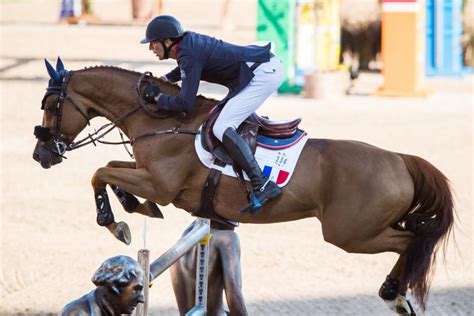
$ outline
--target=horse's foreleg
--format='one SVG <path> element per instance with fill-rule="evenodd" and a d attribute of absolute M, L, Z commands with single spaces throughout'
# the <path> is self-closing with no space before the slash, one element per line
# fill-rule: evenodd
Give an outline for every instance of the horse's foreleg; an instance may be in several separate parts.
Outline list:
<path fill-rule="evenodd" d="M 125 210 L 130 213 L 139 213 L 146 216 L 153 217 L 163 218 L 163 215 L 160 210 L 156 204 L 148 200 L 141 204 L 138 199 L 133 195 L 129 193 L 122 188 L 111 184 L 111 188 Z M 111 161 L 105 166 L 112 168 L 124 168 L 135 169 L 136 167 L 136 162 L 116 161 Z"/>
<path fill-rule="evenodd" d="M 123 168 L 136 169 L 136 162 L 132 161 L 120 161 L 112 160 L 114 161 L 109 161 L 106 166 L 106 167 L 115 168 Z"/>
<path fill-rule="evenodd" d="M 116 223 L 110 205 L 106 189 L 107 184 L 121 188 L 126 192 L 146 198 L 152 198 L 154 191 L 149 172 L 144 168 L 137 169 L 104 167 L 97 170 L 94 175 L 91 182 L 94 189 L 97 212 L 97 224 L 107 227 L 110 232 L 118 239 L 127 244 L 131 243 L 131 235 L 127 224 L 123 222 Z"/>
<path fill-rule="evenodd" d="M 96 204 L 97 218 L 97 222 L 100 226 L 104 226 L 118 239 L 128 245 L 131 241 L 131 235 L 130 230 L 128 226 L 125 222 L 115 222 L 114 216 L 112 212 L 108 196 L 106 191 L 105 187 L 94 188 L 94 195 Z"/>

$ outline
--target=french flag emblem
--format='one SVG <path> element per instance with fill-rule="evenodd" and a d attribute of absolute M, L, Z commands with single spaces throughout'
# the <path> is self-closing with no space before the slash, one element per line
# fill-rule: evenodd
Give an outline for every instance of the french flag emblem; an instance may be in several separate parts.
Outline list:
<path fill-rule="evenodd" d="M 275 183 L 278 185 L 281 185 L 285 183 L 289 175 L 289 172 L 279 169 L 266 165 L 265 165 L 263 169 L 263 173 L 267 178 L 272 179 L 276 179 Z"/>

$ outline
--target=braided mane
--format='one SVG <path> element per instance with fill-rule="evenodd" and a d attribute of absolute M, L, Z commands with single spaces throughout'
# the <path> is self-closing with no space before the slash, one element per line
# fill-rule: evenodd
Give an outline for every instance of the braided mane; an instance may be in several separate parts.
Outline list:
<path fill-rule="evenodd" d="M 92 70 L 108 70 L 117 71 L 129 74 L 140 76 L 143 74 L 137 71 L 125 69 L 117 66 L 109 65 L 96 65 L 94 66 L 89 66 L 77 71 L 78 72 L 80 72 Z M 173 89 L 177 89 L 177 92 L 179 92 L 181 88 L 178 84 L 163 80 L 163 79 L 153 76 L 153 79 L 161 84 L 166 85 L 171 88 Z M 206 101 L 217 102 L 219 101 L 213 98 L 209 98 L 202 95 L 198 95 L 197 98 L 201 101 Z"/>

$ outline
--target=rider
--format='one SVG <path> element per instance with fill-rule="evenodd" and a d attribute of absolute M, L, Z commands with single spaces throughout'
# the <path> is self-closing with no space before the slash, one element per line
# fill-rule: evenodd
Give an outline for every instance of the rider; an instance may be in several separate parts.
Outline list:
<path fill-rule="evenodd" d="M 281 194 L 281 190 L 276 184 L 265 177 L 257 163 L 249 146 L 236 131 L 240 124 L 261 106 L 264 101 L 279 88 L 282 82 L 283 76 L 282 63 L 270 51 L 270 43 L 265 46 L 239 46 L 208 36 L 189 31 L 185 31 L 179 21 L 172 16 L 160 15 L 150 21 L 146 29 L 146 37 L 140 42 L 144 44 L 149 43 L 149 49 L 161 60 L 169 58 L 176 59 L 179 66 L 161 78 L 173 82 L 182 81 L 180 96 L 172 96 L 162 93 L 157 85 L 149 85 L 144 92 L 144 99 L 148 102 L 156 104 L 158 110 L 162 110 L 182 112 L 190 112 L 195 102 L 200 80 L 206 81 L 223 85 L 229 89 L 229 93 L 222 102 L 226 103 L 213 128 L 213 133 L 222 143 L 235 162 L 241 167 L 250 178 L 253 188 L 251 203 L 241 210 L 255 215 L 268 200 L 273 199 Z"/>

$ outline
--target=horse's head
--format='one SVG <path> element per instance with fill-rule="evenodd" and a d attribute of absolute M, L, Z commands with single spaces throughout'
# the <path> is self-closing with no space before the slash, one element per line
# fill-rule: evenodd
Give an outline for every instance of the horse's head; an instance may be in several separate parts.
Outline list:
<path fill-rule="evenodd" d="M 39 162 L 43 168 L 49 168 L 53 165 L 60 163 L 66 151 L 73 150 L 96 141 L 100 143 L 102 137 L 116 127 L 120 128 L 129 138 L 140 138 L 154 129 L 175 132 L 174 128 L 182 123 L 191 125 L 194 129 L 207 118 L 207 114 L 216 101 L 200 97 L 197 100 L 197 110 L 183 122 L 181 117 L 172 112 L 158 111 L 143 100 L 142 96 L 144 85 L 152 82 L 159 85 L 163 93 L 171 95 L 179 95 L 180 89 L 178 85 L 155 78 L 149 73 L 143 74 L 111 66 L 98 66 L 76 71 L 66 71 L 62 62 L 59 57 L 55 68 L 45 60 L 47 70 L 50 78 L 49 83 L 42 101 L 43 119 L 42 124 L 35 127 L 34 134 L 38 140 L 33 155 L 33 159 Z M 83 139 L 74 141 L 77 135 L 89 124 L 89 120 L 98 116 L 106 117 L 110 122 Z M 125 123 L 125 119 L 135 113 L 141 113 Z M 137 125 L 135 119 L 141 122 Z"/>
<path fill-rule="evenodd" d="M 41 109 L 44 111 L 42 124 L 35 127 L 34 134 L 38 140 L 33 153 L 33 159 L 39 162 L 43 168 L 49 168 L 53 165 L 60 163 L 64 157 L 65 152 L 74 139 L 89 122 L 86 109 L 82 109 L 79 105 L 75 103 L 68 91 L 68 84 L 71 73 L 64 69 L 64 65 L 59 57 L 55 69 L 46 59 L 45 61 L 47 70 L 50 77 L 49 83 L 42 101 Z"/>

